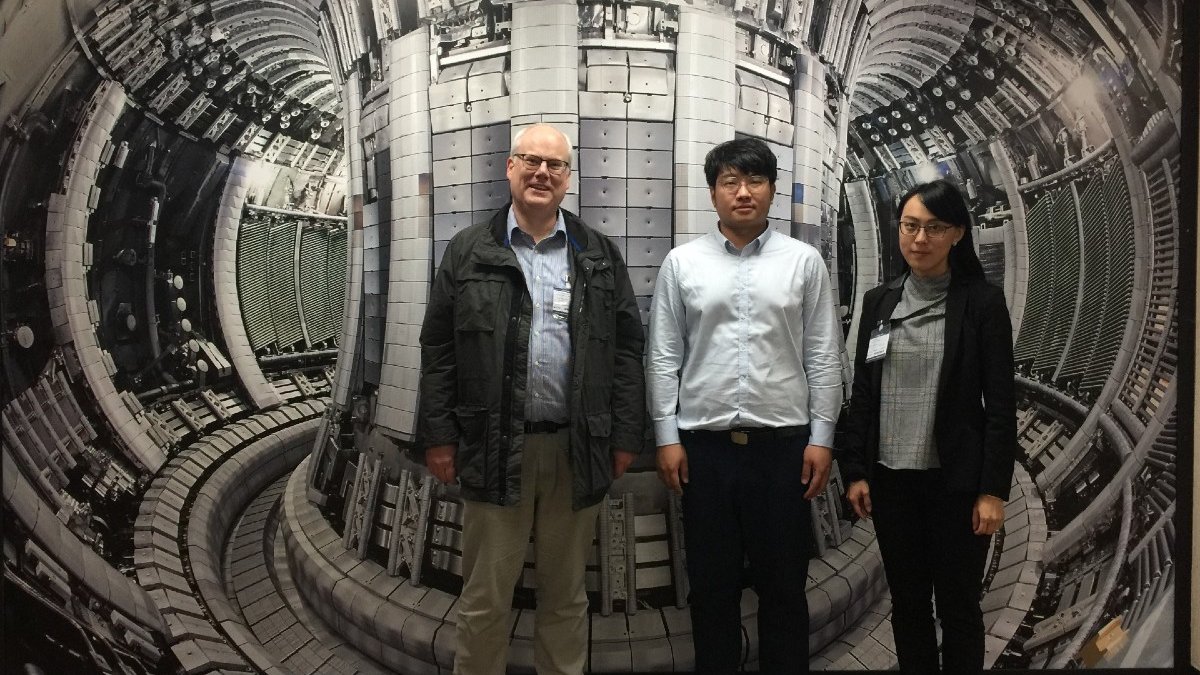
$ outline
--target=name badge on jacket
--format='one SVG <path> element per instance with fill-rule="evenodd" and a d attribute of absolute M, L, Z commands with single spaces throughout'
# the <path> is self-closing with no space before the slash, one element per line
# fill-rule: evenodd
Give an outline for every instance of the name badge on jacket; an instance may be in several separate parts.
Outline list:
<path fill-rule="evenodd" d="M 872 331 L 865 360 L 868 363 L 880 360 L 886 356 L 890 333 L 890 325 L 880 321 L 878 326 Z"/>

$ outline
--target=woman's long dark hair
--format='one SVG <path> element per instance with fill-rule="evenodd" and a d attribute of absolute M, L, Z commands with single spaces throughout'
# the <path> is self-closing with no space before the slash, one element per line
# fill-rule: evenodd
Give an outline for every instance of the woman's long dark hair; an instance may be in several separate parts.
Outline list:
<path fill-rule="evenodd" d="M 915 186 L 900 198 L 895 216 L 899 219 L 908 200 L 915 196 L 919 196 L 924 206 L 941 221 L 964 229 L 964 235 L 957 245 L 951 247 L 948 258 L 949 265 L 953 279 L 984 278 L 984 270 L 974 248 L 972 233 L 972 220 L 967 203 L 961 192 L 955 184 L 945 179 L 941 179 Z"/>

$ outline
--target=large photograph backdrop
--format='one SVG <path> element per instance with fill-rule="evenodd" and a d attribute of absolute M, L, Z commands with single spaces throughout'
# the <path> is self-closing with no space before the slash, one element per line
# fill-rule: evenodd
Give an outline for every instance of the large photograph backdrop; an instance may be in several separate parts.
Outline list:
<path fill-rule="evenodd" d="M 418 0 L 46 0 L 0 5 L 0 189 L 3 392 L 4 663 L 58 672 L 348 671 L 450 672 L 460 570 L 460 498 L 409 460 L 418 392 L 418 335 L 430 281 L 450 237 L 506 203 L 505 161 L 513 133 L 535 121 L 558 124 L 576 143 L 571 190 L 564 205 L 618 242 L 645 318 L 658 267 L 669 249 L 716 227 L 701 162 L 711 146 L 741 135 L 765 139 L 781 160 L 771 227 L 817 246 L 829 265 L 847 336 L 855 334 L 863 293 L 900 272 L 895 200 L 913 184 L 945 176 L 963 185 L 977 222 L 975 241 L 989 280 L 1004 289 L 1014 326 L 1020 455 L 1004 527 L 993 539 L 984 580 L 989 669 L 1166 668 L 1175 666 L 1178 536 L 1178 400 L 1193 388 L 1180 378 L 1180 300 L 1195 291 L 1179 260 L 1195 238 L 1181 223 L 1181 133 L 1184 24 L 1180 0 L 948 0 L 919 6 L 903 0 L 540 1 Z M 593 672 L 688 671 L 693 661 L 679 505 L 657 481 L 649 452 L 614 486 L 602 510 L 588 574 Z M 810 641 L 816 671 L 895 668 L 887 589 L 871 523 L 854 519 L 838 474 L 813 505 L 818 554 L 809 570 Z M 512 605 L 512 669 L 532 670 L 533 547 Z M 747 668 L 757 667 L 756 597 L 748 590 L 743 603 Z"/>

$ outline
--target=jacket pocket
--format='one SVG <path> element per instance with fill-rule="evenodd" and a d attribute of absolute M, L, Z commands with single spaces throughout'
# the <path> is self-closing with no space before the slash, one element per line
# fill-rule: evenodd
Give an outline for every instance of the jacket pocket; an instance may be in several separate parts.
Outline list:
<path fill-rule="evenodd" d="M 595 492 L 605 490 L 612 483 L 612 457 L 610 449 L 610 441 L 612 425 L 612 416 L 610 412 L 586 414 L 588 434 L 588 449 L 591 479 L 588 492 Z"/>
<path fill-rule="evenodd" d="M 460 432 L 459 448 L 456 457 L 456 470 L 460 483 L 465 487 L 477 489 L 485 489 L 487 484 L 489 461 L 488 435 L 489 425 L 489 412 L 486 407 L 474 406 L 460 406 L 455 410 Z"/>
<path fill-rule="evenodd" d="M 611 436 L 612 418 L 611 412 L 601 412 L 597 413 L 589 413 L 586 417 L 589 436 L 607 438 Z"/>

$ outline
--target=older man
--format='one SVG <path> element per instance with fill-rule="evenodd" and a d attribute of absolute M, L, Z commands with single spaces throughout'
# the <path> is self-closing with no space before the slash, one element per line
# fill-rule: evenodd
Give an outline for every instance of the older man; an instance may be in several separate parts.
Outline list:
<path fill-rule="evenodd" d="M 643 445 L 644 414 L 643 335 L 639 313 L 624 262 L 611 241 L 559 206 L 570 184 L 572 151 L 569 139 L 553 126 L 535 125 L 516 134 L 507 166 L 512 201 L 489 220 L 466 229 L 451 240 L 435 277 L 421 335 L 422 369 L 419 434 L 429 470 L 444 483 L 458 480 L 464 501 L 462 550 L 464 585 L 459 602 L 455 674 L 503 674 L 506 665 L 511 602 L 532 529 L 535 536 L 536 571 L 535 666 L 540 674 L 581 674 L 587 661 L 588 626 L 584 574 L 599 505 L 613 480 L 624 472 Z"/>

